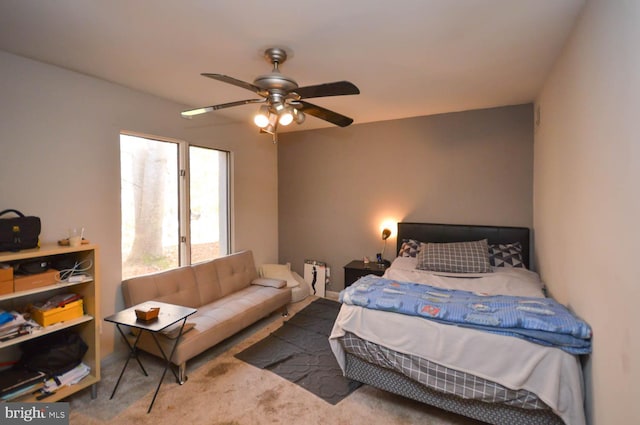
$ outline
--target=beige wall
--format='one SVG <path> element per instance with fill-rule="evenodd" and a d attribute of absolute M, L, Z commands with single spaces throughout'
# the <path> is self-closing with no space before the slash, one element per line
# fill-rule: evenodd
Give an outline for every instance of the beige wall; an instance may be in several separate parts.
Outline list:
<path fill-rule="evenodd" d="M 534 225 L 536 253 L 541 274 L 555 297 L 572 308 L 591 324 L 594 333 L 592 354 L 585 369 L 588 423 L 600 425 L 638 423 L 640 419 L 640 391 L 637 384 L 640 379 L 640 331 L 638 327 L 638 302 L 640 298 L 640 270 L 637 265 L 640 209 L 640 129 L 638 118 L 640 107 L 640 3 L 636 1 L 590 1 L 587 5 L 563 53 L 553 69 L 538 100 L 541 120 L 535 135 Z"/>
<path fill-rule="evenodd" d="M 182 106 L 107 82 L 5 53 L 0 53 L 0 208 L 16 208 L 28 214 L 40 216 L 43 224 L 42 241 L 53 242 L 65 236 L 68 226 L 83 225 L 90 240 L 101 246 L 102 276 L 102 315 L 106 316 L 121 308 L 120 200 L 119 133 L 124 130 L 184 140 L 201 145 L 232 151 L 234 164 L 234 249 L 253 248 L 257 263 L 277 261 L 277 189 L 276 150 L 269 138 L 261 137 L 248 125 L 217 125 L 213 128 L 207 119 L 187 121 L 178 116 Z M 102 336 L 103 355 L 113 350 L 115 330 L 113 326 L 104 325 Z"/>
<path fill-rule="evenodd" d="M 293 269 L 302 273 L 305 258 L 325 261 L 332 269 L 332 284 L 329 290 L 340 291 L 344 283 L 343 266 L 352 260 L 368 256 L 373 258 L 382 248 L 379 226 L 384 220 L 497 225 L 532 226 L 533 118 L 531 105 L 515 106 L 448 114 L 285 134 L 280 139 L 278 157 L 279 189 L 279 253 L 281 262 L 291 262 Z M 392 260 L 395 256 L 396 238 L 389 239 L 385 257 Z"/>

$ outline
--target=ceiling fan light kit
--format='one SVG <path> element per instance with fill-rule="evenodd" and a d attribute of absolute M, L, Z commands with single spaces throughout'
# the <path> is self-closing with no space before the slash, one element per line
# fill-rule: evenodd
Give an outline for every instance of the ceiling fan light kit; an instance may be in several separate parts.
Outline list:
<path fill-rule="evenodd" d="M 263 103 L 254 117 L 254 123 L 260 128 L 260 132 L 272 134 L 274 143 L 277 142 L 277 129 L 278 125 L 286 126 L 294 122 L 301 125 L 308 114 L 341 127 L 346 127 L 352 123 L 353 119 L 302 100 L 308 98 L 348 95 L 360 94 L 359 89 L 353 84 L 347 81 L 341 81 L 310 86 L 300 87 L 293 78 L 283 75 L 279 70 L 279 65 L 285 62 L 287 55 L 284 49 L 275 47 L 265 50 L 264 57 L 274 66 L 270 73 L 258 76 L 252 84 L 225 75 L 204 73 L 200 75 L 250 90 L 258 95 L 261 99 L 250 99 L 203 107 L 181 112 L 182 117 L 189 118 L 216 110 L 231 107 L 245 105 L 251 103 Z"/>

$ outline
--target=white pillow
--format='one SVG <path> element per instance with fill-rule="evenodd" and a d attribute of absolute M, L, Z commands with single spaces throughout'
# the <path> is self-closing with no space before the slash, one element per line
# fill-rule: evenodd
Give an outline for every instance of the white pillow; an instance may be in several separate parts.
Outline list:
<path fill-rule="evenodd" d="M 292 273 L 290 269 L 290 264 L 283 265 L 279 264 L 263 264 L 260 269 L 261 278 L 262 277 L 273 279 L 281 279 L 287 281 L 287 287 L 295 287 L 299 286 L 299 282 L 295 278 Z"/>

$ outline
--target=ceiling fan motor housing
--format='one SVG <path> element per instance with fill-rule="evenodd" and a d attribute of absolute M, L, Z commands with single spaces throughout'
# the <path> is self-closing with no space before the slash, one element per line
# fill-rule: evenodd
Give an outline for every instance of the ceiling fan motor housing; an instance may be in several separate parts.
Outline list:
<path fill-rule="evenodd" d="M 287 55 L 285 49 L 277 48 L 272 48 L 266 49 L 264 55 L 265 59 L 273 65 L 273 69 L 271 73 L 258 76 L 254 81 L 254 85 L 262 89 L 277 93 L 281 91 L 284 96 L 289 92 L 298 88 L 298 84 L 294 79 L 284 75 L 279 72 L 278 66 L 286 61 Z"/>
<path fill-rule="evenodd" d="M 284 75 L 277 71 L 258 76 L 254 81 L 253 84 L 258 87 L 265 90 L 271 91 L 280 90 L 285 94 L 289 92 L 298 88 L 297 82 L 291 78 Z"/>

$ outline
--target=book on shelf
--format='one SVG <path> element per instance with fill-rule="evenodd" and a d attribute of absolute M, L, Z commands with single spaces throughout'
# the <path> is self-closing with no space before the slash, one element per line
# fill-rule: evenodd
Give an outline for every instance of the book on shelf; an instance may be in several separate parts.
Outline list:
<path fill-rule="evenodd" d="M 32 371 L 20 366 L 14 366 L 12 368 L 0 371 L 0 399 L 6 400 L 17 397 L 23 393 L 17 395 L 15 394 L 26 388 L 33 390 L 44 385 L 45 373 L 37 371 Z"/>
<path fill-rule="evenodd" d="M 16 390 L 10 393 L 0 396 L 0 400 L 6 402 L 15 402 L 24 397 L 32 397 L 37 394 L 44 384 L 40 381 L 39 383 L 31 384 Z"/>

